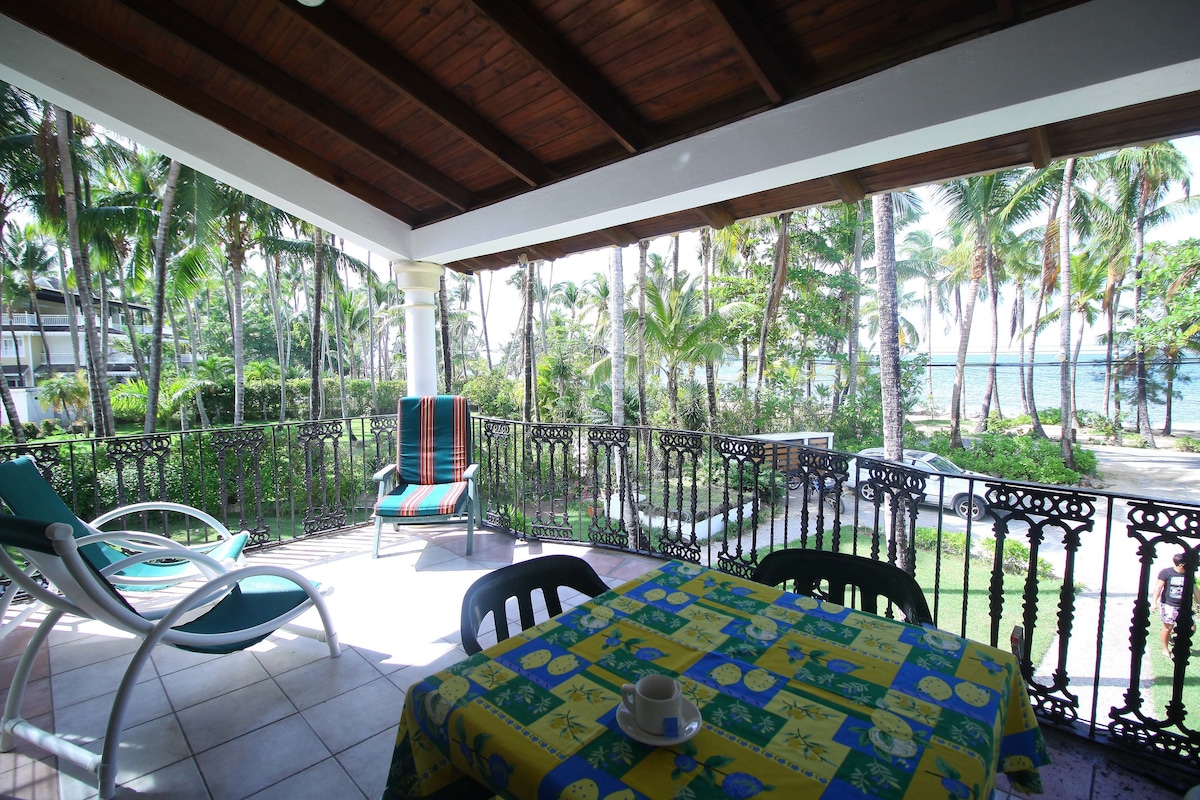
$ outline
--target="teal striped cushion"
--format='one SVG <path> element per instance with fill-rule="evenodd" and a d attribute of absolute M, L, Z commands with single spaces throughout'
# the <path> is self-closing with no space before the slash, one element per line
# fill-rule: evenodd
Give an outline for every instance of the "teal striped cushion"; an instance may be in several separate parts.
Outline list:
<path fill-rule="evenodd" d="M 467 398 L 459 396 L 439 396 L 417 397 L 402 397 L 398 404 L 398 480 L 403 483 L 422 484 L 437 484 L 460 480 L 470 461 L 470 417 Z"/>
<path fill-rule="evenodd" d="M 375 509 L 376 514 L 383 517 L 413 517 L 456 514 L 463 510 L 468 499 L 467 482 L 457 481 L 448 483 L 431 485 L 411 484 L 400 484 L 377 502 Z"/>

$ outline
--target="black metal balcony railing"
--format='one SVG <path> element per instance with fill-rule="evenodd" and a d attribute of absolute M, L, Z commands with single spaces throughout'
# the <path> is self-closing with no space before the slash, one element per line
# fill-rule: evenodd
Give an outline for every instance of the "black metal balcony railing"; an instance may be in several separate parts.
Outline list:
<path fill-rule="evenodd" d="M 705 433 L 626 427 L 535 424 L 476 417 L 472 430 L 485 524 L 523 538 L 556 539 L 702 563 L 747 577 L 766 552 L 783 547 L 827 548 L 895 562 L 914 573 L 928 595 L 939 627 L 1003 647 L 1018 625 L 1026 637 L 1020 663 L 1039 716 L 1050 723 L 1194 769 L 1200 768 L 1200 740 L 1187 704 L 1200 701 L 1194 678 L 1193 611 L 1181 610 L 1173 661 L 1163 658 L 1150 598 L 1159 568 L 1183 551 L 1188 579 L 1194 579 L 1200 554 L 1200 506 L 1096 491 L 936 474 L 832 451 Z M 77 514 L 87 519 L 125 503 L 158 498 L 195 505 L 252 536 L 252 548 L 367 522 L 375 494 L 370 475 L 395 457 L 395 417 L 389 416 L 2 447 L 0 460 L 28 452 Z M 190 542 L 200 534 L 171 513 L 136 521 Z M 972 508 L 961 498 L 983 497 L 988 509 L 980 518 L 959 518 L 946 510 Z"/>

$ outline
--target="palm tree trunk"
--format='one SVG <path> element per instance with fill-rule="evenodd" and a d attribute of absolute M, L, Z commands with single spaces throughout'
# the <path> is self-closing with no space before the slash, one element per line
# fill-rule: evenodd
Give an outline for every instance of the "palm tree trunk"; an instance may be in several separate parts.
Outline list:
<path fill-rule="evenodd" d="M 646 369 L 646 316 L 645 312 L 646 280 L 649 240 L 644 239 L 639 241 L 638 286 L 637 369 L 637 385 L 639 405 L 639 416 L 640 424 L 644 427 L 649 425 L 646 383 L 647 378 Z M 672 418 L 674 419 L 674 409 L 672 409 Z"/>
<path fill-rule="evenodd" d="M 25 443 L 25 438 L 14 399 L 9 389 L 7 377 L 0 372 L 0 402 L 2 402 L 16 443 L 21 444 Z M 5 295 L 4 284 L 4 270 L 0 269 L 0 320 L 5 316 L 5 311 L 3 299 Z M 16 346 L 15 328 L 10 328 L 14 342 L 14 354 L 18 354 L 18 371 L 19 369 L 19 351 Z"/>
<path fill-rule="evenodd" d="M 1046 300 L 1057 273 L 1057 242 L 1054 237 L 1058 235 L 1058 208 L 1061 201 L 1061 189 L 1057 189 L 1051 201 L 1043 241 L 1043 263 L 1037 301 L 1033 318 L 1029 350 L 1030 369 L 1028 377 L 1027 392 L 1031 425 L 1031 435 L 1041 438 L 1048 438 L 1041 424 L 1035 398 L 1036 346 L 1042 320 L 1042 313 Z"/>
<path fill-rule="evenodd" d="M 449 311 L 448 294 L 446 285 L 445 270 L 439 276 L 439 309 L 441 340 L 441 349 L 443 366 L 444 384 L 446 394 L 453 394 L 453 368 L 450 341 Z"/>
<path fill-rule="evenodd" d="M 198 358 L 202 350 L 201 329 L 199 322 L 199 312 L 190 301 L 185 310 L 189 328 L 189 336 L 192 346 L 192 358 L 191 371 L 194 377 L 199 374 Z M 202 428 L 206 429 L 211 427 L 211 421 L 207 413 L 203 398 L 203 391 L 196 391 L 195 396 L 196 405 Z"/>
<path fill-rule="evenodd" d="M 36 296 L 37 288 L 31 274 L 29 284 L 29 292 L 31 307 L 34 314 L 43 350 L 43 361 L 49 375 L 49 377 L 53 377 L 53 366 L 51 353 L 48 342 L 39 304 Z"/>
<path fill-rule="evenodd" d="M 133 315 L 125 278 L 125 270 L 123 265 L 118 264 L 116 268 L 118 287 L 122 307 L 121 312 L 134 363 L 135 369 L 140 379 L 146 380 L 148 374 L 137 338 L 136 328 Z"/>
<path fill-rule="evenodd" d="M 532 265 L 525 261 L 524 266 L 524 297 L 522 351 L 522 369 L 524 373 L 524 387 L 523 420 L 527 423 L 532 422 L 535 412 L 534 394 L 536 381 L 535 372 L 533 312 L 534 300 L 534 275 Z"/>
<path fill-rule="evenodd" d="M 1169 437 L 1172 433 L 1173 387 L 1179 361 L 1179 356 L 1177 352 L 1168 357 L 1165 367 L 1166 386 L 1165 391 L 1165 416 L 1164 425 L 1161 431 L 1161 435 Z"/>
<path fill-rule="evenodd" d="M 153 433 L 156 425 L 162 370 L 162 341 L 166 307 L 167 259 L 167 241 L 181 166 L 177 159 L 170 162 L 159 214 L 159 221 L 154 242 L 154 287 L 152 303 L 152 331 L 150 344 L 147 406 L 143 433 Z"/>
<path fill-rule="evenodd" d="M 903 457 L 903 407 L 900 377 L 900 358 L 892 196 L 886 193 L 873 196 L 873 214 L 876 248 L 880 357 L 884 452 L 884 458 L 900 461 Z M 885 517 L 896 564 L 912 574 L 914 567 L 909 556 L 910 548 L 907 527 L 907 517 L 889 504 L 885 504 Z"/>
<path fill-rule="evenodd" d="M 280 367 L 280 396 L 279 423 L 285 423 L 287 414 L 287 365 L 286 340 L 282 317 L 282 302 L 280 286 L 281 265 L 280 258 L 277 254 L 271 260 L 266 272 L 268 294 L 276 336 L 277 356 Z"/>
<path fill-rule="evenodd" d="M 956 357 L 956 365 L 954 383 L 952 389 L 950 405 L 950 429 L 951 447 L 963 448 L 961 435 L 962 407 L 965 372 L 965 364 L 975 304 L 980 281 L 978 277 L 973 277 L 969 285 L 967 299 L 960 328 L 960 339 Z"/>
<path fill-rule="evenodd" d="M 324 242 L 324 232 L 317 227 L 312 234 L 315 254 L 313 273 L 313 294 L 310 308 L 311 326 L 311 343 L 309 413 L 310 420 L 320 420 L 321 404 L 321 316 L 320 309 L 323 299 L 325 263 Z"/>
<path fill-rule="evenodd" d="M 702 269 L 702 294 L 704 317 L 708 318 L 712 312 L 710 293 L 710 277 L 713 257 L 712 236 L 712 228 L 705 227 L 700 230 L 700 242 Z M 705 363 L 708 426 L 710 431 L 715 429 L 717 416 L 717 403 L 716 372 L 714 363 L 711 358 L 706 358 Z"/>
<path fill-rule="evenodd" d="M 980 418 L 973 432 L 981 433 L 987 430 L 988 423 L 992 401 L 996 393 L 997 375 L 998 335 L 998 295 L 994 257 L 990 246 L 985 253 L 985 270 L 988 284 L 991 318 L 990 360 L 987 376 L 987 385 L 981 410 Z"/>
<path fill-rule="evenodd" d="M 760 330 L 759 355 L 757 367 L 754 403 L 756 429 L 759 424 L 758 417 L 760 406 L 761 392 L 767 358 L 767 344 L 771 324 L 777 311 L 787 278 L 787 270 L 790 247 L 789 225 L 792 212 L 788 211 L 780 215 L 780 222 L 775 249 L 775 260 L 772 280 L 769 288 L 762 326 Z"/>
<path fill-rule="evenodd" d="M 67 234 L 83 312 L 88 372 L 94 431 L 97 437 L 106 438 L 116 433 L 107 381 L 107 368 L 101 350 L 92 300 L 94 296 L 91 271 L 87 254 L 82 245 L 78 224 L 79 190 L 73 162 L 72 123 L 71 116 L 62 108 L 55 106 L 56 122 L 67 222 Z"/>
<path fill-rule="evenodd" d="M 483 288 L 482 273 L 477 271 L 476 275 L 479 294 L 482 336 L 489 372 L 493 370 L 493 363 L 490 351 L 490 347 L 487 324 L 487 310 Z"/>
<path fill-rule="evenodd" d="M 1074 469 L 1073 431 L 1075 416 L 1072 404 L 1071 364 L 1070 360 L 1072 284 L 1072 277 L 1070 240 L 1071 214 L 1075 162 L 1075 158 L 1067 158 L 1064 169 L 1062 195 L 1061 220 L 1059 226 L 1060 254 L 1060 293 L 1062 297 L 1060 316 L 1060 399 L 1062 408 L 1061 449 L 1064 465 L 1069 469 Z"/>
<path fill-rule="evenodd" d="M 1143 291 L 1141 279 L 1142 275 L 1141 266 L 1144 254 L 1145 213 L 1149 199 L 1148 182 L 1143 178 L 1139 185 L 1138 208 L 1134 233 L 1134 301 L 1132 327 L 1136 329 L 1140 323 Z M 1137 425 L 1138 431 L 1150 447 L 1155 447 L 1153 431 L 1150 424 L 1148 411 L 1146 355 L 1144 342 L 1135 339 L 1135 366 Z"/>
<path fill-rule="evenodd" d="M 78 326 L 78 318 L 75 305 L 75 299 L 67 287 L 66 254 L 63 247 L 62 237 L 60 234 L 56 239 L 56 247 L 58 258 L 60 288 L 63 294 L 72 346 L 72 355 L 74 371 L 79 372 L 82 367 L 80 360 L 80 340 Z"/>
<path fill-rule="evenodd" d="M 859 355 L 859 346 L 858 335 L 861 324 L 860 292 L 856 291 L 853 294 L 850 330 L 847 341 L 848 372 L 846 392 L 849 399 L 853 400 L 857 394 L 857 379 Z M 864 202 L 860 200 L 856 204 L 856 221 L 854 247 L 854 261 L 853 268 L 856 285 L 861 276 L 865 210 Z"/>

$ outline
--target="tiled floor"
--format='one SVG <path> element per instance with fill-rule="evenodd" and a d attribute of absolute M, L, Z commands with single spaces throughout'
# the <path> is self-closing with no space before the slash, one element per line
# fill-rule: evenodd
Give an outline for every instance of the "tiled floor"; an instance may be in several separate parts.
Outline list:
<path fill-rule="evenodd" d="M 464 557 L 465 535 L 451 526 L 388 532 L 380 559 L 369 559 L 370 533 L 362 529 L 277 548 L 252 556 L 250 560 L 282 564 L 337 587 L 329 602 L 343 646 L 342 657 L 330 660 L 324 643 L 286 634 L 274 636 L 248 651 L 221 657 L 202 656 L 160 647 L 143 673 L 128 716 L 120 757 L 119 797 L 209 798 L 224 800 L 283 798 L 377 798 L 382 790 L 406 688 L 416 679 L 465 657 L 458 633 L 461 597 L 472 581 L 494 567 L 553 552 L 583 555 L 612 586 L 641 573 L 658 562 L 639 557 L 546 543 L 514 543 L 509 537 L 484 532 L 477 534 L 474 556 Z M 135 643 L 104 626 L 70 619 L 59 624 L 26 695 L 26 716 L 38 725 L 76 734 L 80 743 L 97 750 L 114 689 Z M 1126 797 L 1151 799 L 1179 797 L 1178 784 L 1150 779 L 1076 739 L 1050 734 L 1054 764 L 1043 770 L 1048 796 L 1061 800 Z M 95 797 L 94 777 L 64 762 L 60 773 L 54 759 L 21 742 L 14 753 L 0 754 L 0 799 L 48 800 Z M 0 643 L 0 685 L 5 687 L 36 619 Z"/>

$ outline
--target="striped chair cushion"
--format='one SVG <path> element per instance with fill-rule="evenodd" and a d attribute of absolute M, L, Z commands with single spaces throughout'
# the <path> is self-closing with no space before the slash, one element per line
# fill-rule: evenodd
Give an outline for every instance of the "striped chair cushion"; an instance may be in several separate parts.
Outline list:
<path fill-rule="evenodd" d="M 426 485 L 401 483 L 377 502 L 375 508 L 375 513 L 382 517 L 413 517 L 458 514 L 463 510 L 468 499 L 466 481 L 456 481 L 442 484 Z"/>
<path fill-rule="evenodd" d="M 459 481 L 470 462 L 470 420 L 466 398 L 459 396 L 434 396 L 430 397 L 402 397 L 398 405 L 398 484 L 438 484 Z"/>

